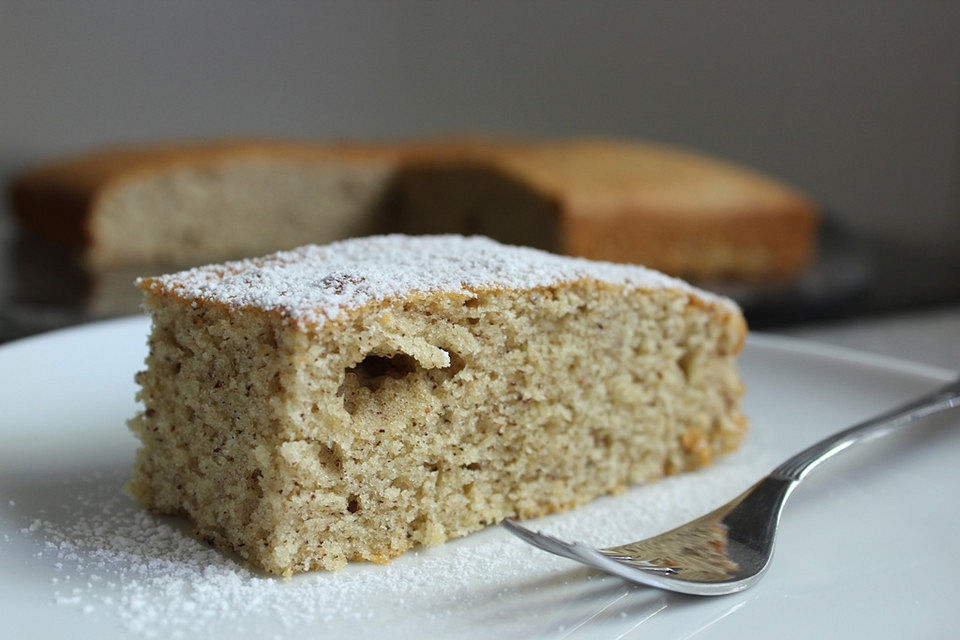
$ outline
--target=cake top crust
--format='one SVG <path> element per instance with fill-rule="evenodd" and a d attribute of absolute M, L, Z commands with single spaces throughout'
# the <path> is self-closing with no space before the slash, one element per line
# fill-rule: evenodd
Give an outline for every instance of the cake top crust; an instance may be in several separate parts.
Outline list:
<path fill-rule="evenodd" d="M 733 301 L 698 289 L 680 280 L 641 266 L 609 263 L 556 255 L 533 248 L 504 245 L 480 236 L 439 235 L 427 236 L 385 235 L 351 239 L 322 246 L 310 245 L 261 257 L 199 267 L 168 275 L 137 279 L 139 288 L 163 295 L 171 295 L 197 304 L 212 303 L 239 309 L 257 309 L 279 313 L 284 321 L 306 328 L 318 328 L 368 304 L 415 294 L 460 293 L 468 295 L 476 289 L 528 289 L 585 279 L 623 286 L 629 290 L 675 289 L 706 303 L 736 309 Z"/>

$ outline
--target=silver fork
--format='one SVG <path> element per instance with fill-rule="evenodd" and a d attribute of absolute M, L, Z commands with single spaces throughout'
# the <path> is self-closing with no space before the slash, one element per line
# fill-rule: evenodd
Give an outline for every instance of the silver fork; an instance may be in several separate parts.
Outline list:
<path fill-rule="evenodd" d="M 510 520 L 503 521 L 507 530 L 523 540 L 539 548 L 641 584 L 693 595 L 720 595 L 741 591 L 755 584 L 769 567 L 780 515 L 788 496 L 809 471 L 828 458 L 857 443 L 884 436 L 917 419 L 960 406 L 960 379 L 947 386 L 825 438 L 788 459 L 747 491 L 720 508 L 691 522 L 649 539 L 613 547 L 598 549 L 576 542 L 565 542 L 552 536 L 530 530 Z"/>

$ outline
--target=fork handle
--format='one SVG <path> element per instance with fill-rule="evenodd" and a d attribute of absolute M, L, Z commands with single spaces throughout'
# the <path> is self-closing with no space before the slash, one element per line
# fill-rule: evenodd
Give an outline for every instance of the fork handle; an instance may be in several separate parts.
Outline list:
<path fill-rule="evenodd" d="M 884 436 L 917 419 L 928 416 L 953 408 L 960 407 L 960 379 L 926 395 L 860 423 L 854 425 L 814 444 L 785 461 L 773 470 L 769 477 L 795 482 L 802 480 L 808 472 L 820 463 L 854 444 Z"/>

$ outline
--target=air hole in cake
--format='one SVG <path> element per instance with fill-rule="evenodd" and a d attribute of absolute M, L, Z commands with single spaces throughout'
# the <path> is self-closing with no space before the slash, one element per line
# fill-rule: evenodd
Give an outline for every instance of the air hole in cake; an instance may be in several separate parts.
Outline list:
<path fill-rule="evenodd" d="M 457 354 L 453 352 L 448 351 L 450 360 L 450 365 L 444 369 L 438 370 L 445 374 L 449 378 L 451 378 L 461 371 L 465 367 L 466 363 L 464 359 Z"/>
<path fill-rule="evenodd" d="M 362 509 L 362 506 L 359 499 L 359 496 L 355 495 L 351 495 L 348 500 L 347 504 L 347 508 L 348 512 L 352 513 L 356 513 Z"/>
<path fill-rule="evenodd" d="M 318 462 L 331 472 L 338 474 L 343 471 L 344 456 L 342 449 L 334 443 L 333 447 L 322 445 L 317 445 L 317 456 Z"/>
<path fill-rule="evenodd" d="M 357 364 L 347 370 L 348 374 L 355 374 L 359 386 L 365 387 L 373 391 L 378 390 L 387 378 L 399 379 L 415 372 L 421 367 L 413 357 L 406 354 L 399 353 L 391 356 L 369 355 Z"/>
<path fill-rule="evenodd" d="M 610 433 L 603 431 L 593 430 L 592 435 L 595 446 L 610 449 L 613 443 L 613 439 Z"/>
<path fill-rule="evenodd" d="M 686 351 L 677 361 L 678 366 L 683 373 L 684 377 L 689 381 L 693 372 L 695 360 L 695 353 L 692 351 Z"/>
<path fill-rule="evenodd" d="M 389 355 L 369 354 L 356 364 L 346 369 L 344 380 L 337 393 L 344 399 L 344 406 L 348 413 L 355 414 L 365 401 L 369 400 L 384 387 L 396 382 L 411 383 L 415 381 L 427 382 L 435 387 L 451 379 L 465 367 L 465 360 L 456 353 L 448 352 L 450 365 L 440 368 L 425 368 L 412 355 L 401 353 Z"/>

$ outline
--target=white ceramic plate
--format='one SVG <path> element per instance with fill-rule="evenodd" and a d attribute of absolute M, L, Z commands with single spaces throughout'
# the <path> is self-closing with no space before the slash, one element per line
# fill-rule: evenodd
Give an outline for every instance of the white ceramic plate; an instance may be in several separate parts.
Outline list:
<path fill-rule="evenodd" d="M 709 599 L 680 596 L 631 585 L 528 547 L 497 526 L 441 546 L 410 553 L 385 566 L 357 564 L 335 574 L 316 573 L 285 580 L 254 574 L 232 559 L 191 539 L 179 519 L 146 517 L 121 491 L 136 447 L 123 422 L 135 411 L 133 373 L 142 365 L 147 320 L 133 317 L 56 332 L 0 347 L 0 635 L 7 637 L 272 637 L 377 636 L 400 638 L 424 636 L 594 638 L 905 637 L 948 637 L 956 631 L 960 517 L 960 412 L 929 419 L 904 433 L 853 450 L 823 465 L 799 488 L 788 506 L 773 567 L 759 585 L 743 594 Z M 948 371 L 780 338 L 753 336 L 741 360 L 753 429 L 743 449 L 701 472 L 673 478 L 534 522 L 533 527 L 594 543 L 620 543 L 654 534 L 726 501 L 791 452 L 846 425 L 950 380 Z"/>

